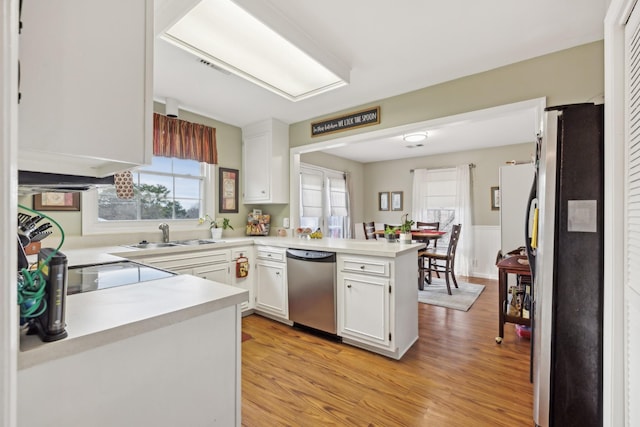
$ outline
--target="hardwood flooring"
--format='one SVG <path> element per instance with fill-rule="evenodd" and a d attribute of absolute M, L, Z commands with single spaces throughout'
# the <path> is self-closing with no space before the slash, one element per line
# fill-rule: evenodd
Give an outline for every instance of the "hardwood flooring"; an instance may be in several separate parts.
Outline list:
<path fill-rule="evenodd" d="M 419 303 L 419 339 L 401 360 L 397 361 L 307 333 L 257 315 L 251 315 L 243 319 L 243 331 L 253 337 L 242 344 L 242 426 L 451 426 L 532 426 L 532 386 L 529 381 L 529 340 L 518 337 L 512 324 L 505 324 L 505 337 L 501 345 L 495 343 L 498 327 L 498 281 L 472 278 L 460 278 L 465 281 L 486 284 L 485 290 L 467 313 Z"/>

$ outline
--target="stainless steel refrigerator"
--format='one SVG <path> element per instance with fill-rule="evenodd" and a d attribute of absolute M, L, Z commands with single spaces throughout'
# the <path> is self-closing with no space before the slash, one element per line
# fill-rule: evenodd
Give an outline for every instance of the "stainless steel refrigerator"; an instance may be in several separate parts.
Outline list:
<path fill-rule="evenodd" d="M 546 109 L 543 136 L 538 141 L 537 169 L 531 194 L 527 232 L 533 239 L 528 241 L 529 257 L 533 275 L 532 360 L 532 379 L 534 386 L 534 422 L 540 426 L 601 426 L 603 413 L 602 397 L 603 321 L 603 227 L 604 174 L 603 157 L 604 105 L 576 104 Z"/>

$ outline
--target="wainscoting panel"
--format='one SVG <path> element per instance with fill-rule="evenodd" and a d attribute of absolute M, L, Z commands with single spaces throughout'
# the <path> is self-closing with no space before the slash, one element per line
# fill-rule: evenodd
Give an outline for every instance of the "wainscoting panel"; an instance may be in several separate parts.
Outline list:
<path fill-rule="evenodd" d="M 472 265 L 472 276 L 481 278 L 498 279 L 498 271 L 495 265 L 496 257 L 500 247 L 500 226 L 485 226 L 477 225 L 472 227 L 474 235 L 474 247 Z"/>

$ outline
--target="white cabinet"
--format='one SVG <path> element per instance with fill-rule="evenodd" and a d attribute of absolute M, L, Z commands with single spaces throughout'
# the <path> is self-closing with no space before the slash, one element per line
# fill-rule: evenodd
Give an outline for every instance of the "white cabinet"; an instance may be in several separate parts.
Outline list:
<path fill-rule="evenodd" d="M 339 261 L 338 290 L 339 288 L 338 307 L 339 313 L 338 320 L 339 336 L 348 337 L 363 343 L 388 348 L 391 340 L 390 331 L 390 298 L 391 286 L 389 278 L 390 261 L 384 259 L 369 257 L 340 257 Z"/>
<path fill-rule="evenodd" d="M 348 254 L 338 254 L 338 293 L 337 297 L 338 313 L 338 335 L 342 337 L 343 342 L 398 359 L 409 349 L 418 338 L 417 265 L 417 251 L 410 251 L 392 257 L 360 256 Z"/>
<path fill-rule="evenodd" d="M 288 293 L 286 267 L 285 250 L 280 248 L 264 247 L 258 247 L 256 251 L 256 270 L 255 274 L 256 302 L 255 309 L 266 314 L 282 319 L 288 319 Z"/>
<path fill-rule="evenodd" d="M 19 169 L 80 175 L 103 176 L 141 164 L 150 163 L 152 151 L 153 0 L 75 1 L 67 0 L 45 1 L 24 1 L 22 13 L 23 29 L 19 39 L 19 55 L 21 67 L 20 91 L 22 96 L 18 111 L 19 123 Z"/>
<path fill-rule="evenodd" d="M 216 264 L 193 268 L 192 275 L 205 279 L 222 283 L 227 284 L 231 284 L 230 277 L 230 267 L 228 263 L 224 263 L 222 264 Z"/>
<path fill-rule="evenodd" d="M 249 293 L 249 300 L 241 304 L 242 311 L 244 312 L 255 308 L 255 295 L 253 283 L 254 283 L 254 277 L 256 273 L 252 267 L 254 263 L 253 247 L 241 247 L 232 249 L 231 260 L 231 285 L 247 290 Z M 247 277 L 238 277 L 236 270 L 236 261 L 242 257 L 247 258 L 249 262 L 249 269 Z"/>
<path fill-rule="evenodd" d="M 209 280 L 231 285 L 230 272 L 230 250 L 201 250 L 199 251 L 177 253 L 166 255 L 145 257 L 139 261 L 152 266 L 161 268 L 181 274 L 189 274 Z"/>
<path fill-rule="evenodd" d="M 275 203 L 284 204 L 289 203 L 289 150 L 288 125 L 273 119 L 265 121 L 243 127 L 243 171 L 244 175 L 243 186 L 243 202 L 249 204 Z"/>

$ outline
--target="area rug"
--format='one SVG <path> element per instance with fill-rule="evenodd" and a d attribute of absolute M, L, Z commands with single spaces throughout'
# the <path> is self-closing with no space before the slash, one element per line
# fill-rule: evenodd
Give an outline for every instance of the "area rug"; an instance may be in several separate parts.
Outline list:
<path fill-rule="evenodd" d="M 418 298 L 419 302 L 459 310 L 464 311 L 468 311 L 473 304 L 484 289 L 484 285 L 473 284 L 464 282 L 458 280 L 458 284 L 459 288 L 455 288 L 453 281 L 450 282 L 452 295 L 448 295 L 445 279 L 432 278 L 432 285 L 425 284 L 423 291 L 418 290 L 419 295 Z"/>

